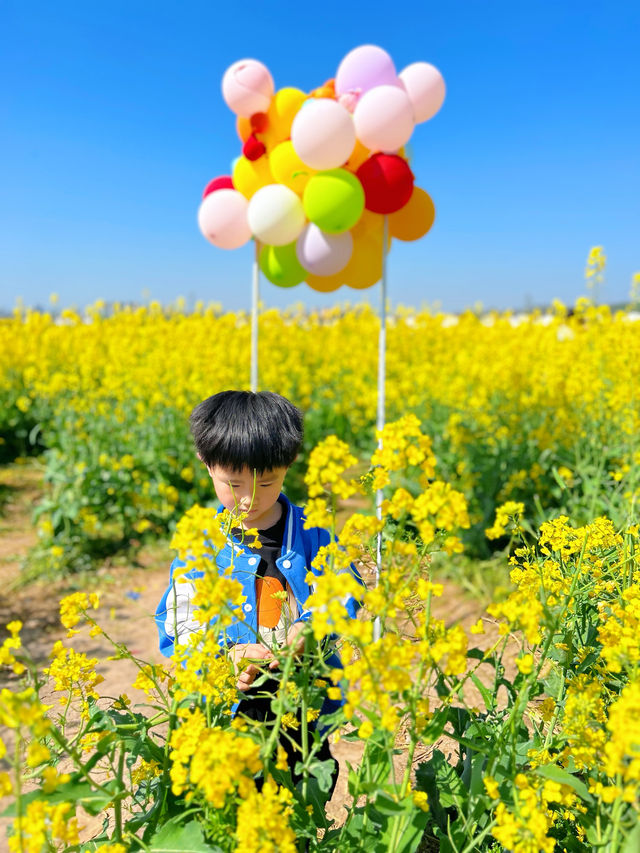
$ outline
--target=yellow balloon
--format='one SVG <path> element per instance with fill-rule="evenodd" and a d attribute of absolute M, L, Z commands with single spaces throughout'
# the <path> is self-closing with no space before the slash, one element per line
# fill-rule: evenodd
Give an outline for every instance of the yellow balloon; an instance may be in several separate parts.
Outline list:
<path fill-rule="evenodd" d="M 305 279 L 306 283 L 314 290 L 320 292 L 332 292 L 338 289 L 344 282 L 344 271 L 331 276 L 321 277 L 308 273 Z"/>
<path fill-rule="evenodd" d="M 288 87 L 280 90 L 274 94 L 267 112 L 268 124 L 264 132 L 258 134 L 258 138 L 264 143 L 268 151 L 290 137 L 292 123 L 295 116 L 308 96 L 301 90 L 292 87 Z"/>
<path fill-rule="evenodd" d="M 435 209 L 432 199 L 425 191 L 418 187 L 414 187 L 411 197 L 404 207 L 389 215 L 389 231 L 392 236 L 403 241 L 411 241 L 418 240 L 429 231 L 435 219 Z"/>
<path fill-rule="evenodd" d="M 254 161 L 249 161 L 243 156 L 237 160 L 233 170 L 232 178 L 235 190 L 237 190 L 248 199 L 252 197 L 258 189 L 274 182 L 273 178 L 267 157 L 263 156 Z"/>
<path fill-rule="evenodd" d="M 287 140 L 276 145 L 269 154 L 269 162 L 272 174 L 275 180 L 289 187 L 301 196 L 308 181 L 317 172 L 304 163 L 296 153 L 291 141 Z"/>
<path fill-rule="evenodd" d="M 354 172 L 371 156 L 372 152 L 361 143 L 357 138 L 355 147 L 344 167 L 350 171 Z"/>

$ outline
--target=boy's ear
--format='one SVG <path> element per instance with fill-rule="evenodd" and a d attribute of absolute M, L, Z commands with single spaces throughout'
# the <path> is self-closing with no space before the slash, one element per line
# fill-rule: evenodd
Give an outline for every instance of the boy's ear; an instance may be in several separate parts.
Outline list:
<path fill-rule="evenodd" d="M 211 470 L 210 466 L 206 464 L 203 459 L 199 452 L 196 455 L 200 462 L 202 462 L 205 466 L 209 474 L 211 475 Z"/>

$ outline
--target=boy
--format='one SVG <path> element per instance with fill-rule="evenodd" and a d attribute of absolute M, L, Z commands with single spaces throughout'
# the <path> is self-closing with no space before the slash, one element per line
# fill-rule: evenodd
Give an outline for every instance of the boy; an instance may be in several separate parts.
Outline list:
<path fill-rule="evenodd" d="M 238 674 L 237 689 L 244 694 L 236 712 L 262 722 L 274 719 L 270 697 L 279 687 L 274 677 L 252 691 L 252 685 L 261 668 L 278 669 L 278 660 L 271 649 L 292 646 L 295 654 L 302 652 L 304 624 L 312 615 L 304 605 L 312 591 L 305 578 L 320 547 L 329 543 L 331 534 L 320 528 L 305 529 L 302 508 L 292 505 L 281 491 L 287 470 L 298 454 L 303 438 L 302 415 L 287 399 L 271 392 L 224 391 L 203 401 L 192 412 L 190 423 L 198 458 L 205 464 L 222 507 L 234 513 L 247 512 L 242 527 L 258 529 L 259 549 L 253 549 L 241 541 L 242 531 L 238 528 L 232 531 L 232 540 L 218 553 L 217 564 L 222 569 L 234 563 L 233 577 L 242 582 L 245 600 L 243 604 L 244 620 L 230 626 L 226 631 L 229 654 Z M 157 608 L 156 617 L 162 652 L 170 657 L 176 644 L 185 645 L 191 633 L 202 629 L 190 601 L 196 592 L 192 583 L 172 584 L 173 570 L 185 564 L 176 558 L 171 565 L 170 585 Z M 280 741 L 286 751 L 292 771 L 301 754 L 287 736 Z M 331 758 L 326 737 L 317 758 L 323 761 Z M 344 603 L 350 615 L 355 618 L 359 603 L 352 599 Z M 325 700 L 321 714 L 335 710 L 340 702 Z M 334 653 L 326 660 L 330 667 L 341 667 L 340 658 Z M 244 667 L 238 666 L 244 657 L 255 662 Z"/>

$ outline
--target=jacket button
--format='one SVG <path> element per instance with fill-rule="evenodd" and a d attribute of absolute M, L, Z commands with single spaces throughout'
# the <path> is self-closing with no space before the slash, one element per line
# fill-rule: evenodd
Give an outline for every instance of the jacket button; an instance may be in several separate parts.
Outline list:
<path fill-rule="evenodd" d="M 252 566 L 256 564 L 257 560 L 257 558 L 256 557 L 252 557 L 248 559 L 248 564 Z"/>
<path fill-rule="evenodd" d="M 246 603 L 243 608 L 246 613 L 251 612 L 253 608 L 251 604 L 250 603 Z"/>
<path fill-rule="evenodd" d="M 291 567 L 291 561 L 287 559 L 282 562 L 282 567 L 287 569 Z"/>

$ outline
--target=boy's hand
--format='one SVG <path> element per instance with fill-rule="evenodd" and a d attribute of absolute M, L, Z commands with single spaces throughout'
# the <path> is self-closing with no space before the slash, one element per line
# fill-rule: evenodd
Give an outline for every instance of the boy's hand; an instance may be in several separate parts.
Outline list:
<path fill-rule="evenodd" d="M 293 624 L 288 630 L 287 635 L 286 643 L 283 649 L 293 647 L 293 652 L 294 656 L 298 656 L 303 651 L 305 643 L 303 632 L 307 624 L 304 620 Z M 269 670 L 274 670 L 280 665 L 280 661 L 274 658 L 269 665 Z"/>
<path fill-rule="evenodd" d="M 239 692 L 246 692 L 250 687 L 260 671 L 260 667 L 254 663 L 250 663 L 240 671 L 239 665 L 244 659 L 257 660 L 269 660 L 273 658 L 272 652 L 263 645 L 255 643 L 247 644 L 235 644 L 229 651 L 228 655 L 234 664 L 235 670 L 239 673 L 236 685 Z"/>

